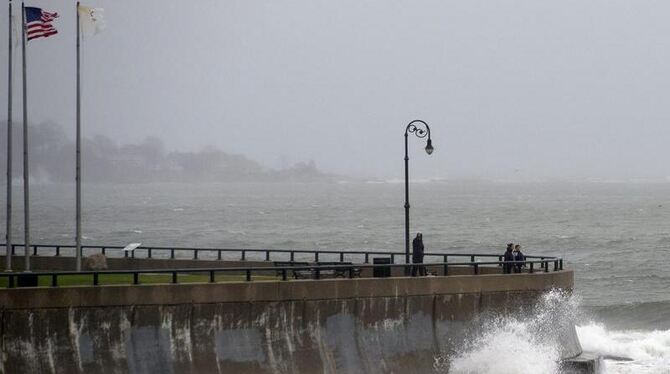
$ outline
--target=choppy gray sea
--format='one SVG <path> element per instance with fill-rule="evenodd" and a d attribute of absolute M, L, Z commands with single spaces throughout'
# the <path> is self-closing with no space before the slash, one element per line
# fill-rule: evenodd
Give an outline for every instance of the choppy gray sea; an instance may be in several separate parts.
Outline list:
<path fill-rule="evenodd" d="M 562 255 L 576 271 L 576 290 L 580 298 L 581 320 L 578 330 L 584 348 L 604 353 L 632 357 L 632 362 L 607 362 L 608 370 L 613 373 L 670 373 L 670 183 L 578 183 L 429 182 L 411 184 L 411 231 L 423 231 L 426 251 L 462 253 L 502 253 L 507 242 L 521 243 L 525 254 Z M 141 242 L 146 245 L 296 249 L 404 250 L 403 183 L 291 183 L 90 185 L 84 186 L 84 244 L 124 245 L 131 242 Z M 32 237 L 35 243 L 74 243 L 74 185 L 36 184 L 31 186 Z M 23 231 L 20 186 L 15 187 L 14 241 L 20 243 Z"/>

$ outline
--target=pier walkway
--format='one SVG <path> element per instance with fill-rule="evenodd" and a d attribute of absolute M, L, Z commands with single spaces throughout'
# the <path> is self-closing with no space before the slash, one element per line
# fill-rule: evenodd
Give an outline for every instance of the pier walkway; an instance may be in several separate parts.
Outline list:
<path fill-rule="evenodd" d="M 273 280 L 284 281 L 295 279 L 369 278 L 402 277 L 411 265 L 397 262 L 404 258 L 405 252 L 383 251 L 357 251 L 274 249 L 250 249 L 163 247 L 142 246 L 132 251 L 125 251 L 119 246 L 82 246 L 84 256 L 102 254 L 106 256 L 109 270 L 87 270 L 79 272 L 74 272 L 74 245 L 37 245 L 30 246 L 34 283 L 41 286 L 57 287 L 67 285 L 86 285 L 164 283 L 211 283 L 237 281 Z M 424 264 L 430 276 L 501 274 L 504 263 L 500 254 L 428 252 L 424 256 Z M 547 272 L 563 270 L 563 259 L 559 257 L 527 255 L 525 261 L 513 263 L 523 265 L 523 273 Z M 14 288 L 22 283 L 19 279 L 27 275 L 22 273 L 25 250 L 24 246 L 17 244 L 12 246 L 14 272 L 0 273 L 0 287 Z M 0 244 L 0 264 L 4 265 L 6 246 Z"/>

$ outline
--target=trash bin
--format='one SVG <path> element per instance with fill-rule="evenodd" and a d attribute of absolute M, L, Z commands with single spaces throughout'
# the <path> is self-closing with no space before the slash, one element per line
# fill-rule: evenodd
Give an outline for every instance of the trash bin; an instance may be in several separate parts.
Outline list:
<path fill-rule="evenodd" d="M 373 270 L 373 277 L 378 278 L 376 277 L 382 278 L 391 276 L 391 270 L 390 266 L 387 266 L 383 267 L 374 267 Z M 376 265 L 390 265 L 391 263 L 391 258 L 373 258 L 373 264 Z"/>
<path fill-rule="evenodd" d="M 38 276 L 35 274 L 27 273 L 29 274 L 21 274 L 17 275 L 17 287 L 37 287 L 38 285 Z"/>

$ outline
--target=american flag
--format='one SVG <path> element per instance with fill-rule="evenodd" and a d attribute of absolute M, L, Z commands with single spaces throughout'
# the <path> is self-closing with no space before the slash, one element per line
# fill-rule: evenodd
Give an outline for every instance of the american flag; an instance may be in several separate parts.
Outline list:
<path fill-rule="evenodd" d="M 58 32 L 52 24 L 53 20 L 58 17 L 58 13 L 52 13 L 44 11 L 40 8 L 34 7 L 25 7 L 25 16 L 27 40 L 30 40 L 42 37 L 48 37 L 57 34 Z"/>

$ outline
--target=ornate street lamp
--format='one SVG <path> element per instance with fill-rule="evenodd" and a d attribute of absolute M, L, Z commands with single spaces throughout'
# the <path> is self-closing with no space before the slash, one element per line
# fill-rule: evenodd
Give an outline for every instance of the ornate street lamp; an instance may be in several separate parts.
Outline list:
<path fill-rule="evenodd" d="M 423 138 L 428 137 L 425 150 L 428 155 L 431 155 L 434 149 L 432 145 L 430 130 L 430 128 L 427 123 L 421 120 L 413 120 L 406 126 L 405 135 L 405 185 L 405 260 L 406 264 L 410 264 L 410 218 L 409 211 L 410 207 L 409 200 L 409 172 L 408 167 L 409 163 L 408 150 L 408 135 L 413 134 L 419 138 Z M 409 267 L 405 267 L 405 275 L 409 275 Z"/>

